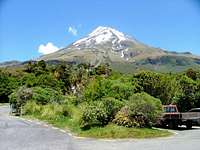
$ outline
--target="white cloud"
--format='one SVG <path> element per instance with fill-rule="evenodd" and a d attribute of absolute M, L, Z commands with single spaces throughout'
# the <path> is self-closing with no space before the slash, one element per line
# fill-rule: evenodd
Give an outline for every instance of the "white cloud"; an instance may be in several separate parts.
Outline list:
<path fill-rule="evenodd" d="M 61 48 L 59 48 L 52 43 L 50 42 L 49 41 L 46 45 L 42 44 L 38 47 L 38 52 L 44 54 L 49 54 L 57 51 Z"/>
<path fill-rule="evenodd" d="M 77 36 L 78 31 L 75 27 L 69 26 L 68 31 L 70 33 L 74 36 Z"/>

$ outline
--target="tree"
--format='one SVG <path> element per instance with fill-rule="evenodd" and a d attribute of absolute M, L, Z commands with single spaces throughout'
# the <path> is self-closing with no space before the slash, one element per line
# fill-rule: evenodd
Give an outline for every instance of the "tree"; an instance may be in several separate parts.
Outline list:
<path fill-rule="evenodd" d="M 177 79 L 175 75 L 166 74 L 162 74 L 150 72 L 143 72 L 138 74 L 134 77 L 139 80 L 139 85 L 143 87 L 144 91 L 153 96 L 160 99 L 161 100 L 163 104 L 169 104 L 173 103 L 174 99 L 175 98 L 180 95 L 181 91 L 181 88 Z"/>
<path fill-rule="evenodd" d="M 37 62 L 31 61 L 30 60 L 26 66 L 25 71 L 25 72 L 32 73 L 34 73 L 37 77 L 37 75 L 44 74 L 46 71 L 47 73 L 47 66 L 44 60 L 41 60 Z"/>
<path fill-rule="evenodd" d="M 8 102 L 9 100 L 8 96 L 12 93 L 14 89 L 18 87 L 19 83 L 17 79 L 16 78 L 11 76 L 12 75 L 7 72 L 4 72 L 0 70 L 0 84 L 1 82 L 0 87 L 0 102 Z"/>
<path fill-rule="evenodd" d="M 111 67 L 110 69 L 109 64 L 103 64 L 99 65 L 99 66 L 95 68 L 95 71 L 97 75 L 106 75 L 106 76 L 110 75 L 111 71 Z"/>
<path fill-rule="evenodd" d="M 198 75 L 197 71 L 196 71 L 191 68 L 186 71 L 186 76 L 194 80 L 198 79 L 197 78 L 197 73 Z"/>
<path fill-rule="evenodd" d="M 197 92 L 199 92 L 198 89 L 197 83 L 193 80 L 192 79 L 187 77 L 186 75 L 182 75 L 180 79 L 179 80 L 181 86 L 182 92 L 182 93 L 177 100 L 177 104 L 179 108 L 180 111 L 187 111 L 192 108 L 195 107 L 196 101 Z"/>
<path fill-rule="evenodd" d="M 71 78 L 70 74 L 71 76 L 72 70 L 71 65 L 68 65 L 68 66 L 64 64 L 60 64 L 55 70 L 54 73 L 55 78 L 63 82 L 64 84 L 65 89 L 64 90 L 65 92 L 69 92 L 71 89 L 71 85 L 70 80 L 71 82 L 70 76 Z"/>

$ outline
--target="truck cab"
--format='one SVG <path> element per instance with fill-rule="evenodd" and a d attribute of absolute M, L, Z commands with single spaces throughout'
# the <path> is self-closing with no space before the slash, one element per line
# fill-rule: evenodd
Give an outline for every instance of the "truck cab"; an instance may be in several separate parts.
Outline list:
<path fill-rule="evenodd" d="M 163 105 L 163 112 L 166 113 L 177 113 L 178 111 L 178 109 L 176 105 Z"/>
<path fill-rule="evenodd" d="M 178 110 L 178 109 L 176 105 L 163 105 L 163 113 L 159 120 L 159 125 L 163 127 L 167 127 L 166 126 L 170 128 L 177 128 L 179 127 L 177 126 L 182 124 L 182 119 L 181 121 L 182 116 L 181 114 Z"/>

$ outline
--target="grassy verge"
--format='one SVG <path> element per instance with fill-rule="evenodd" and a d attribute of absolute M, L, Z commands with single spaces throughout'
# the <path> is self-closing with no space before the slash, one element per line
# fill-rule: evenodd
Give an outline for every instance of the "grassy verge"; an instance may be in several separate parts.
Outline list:
<path fill-rule="evenodd" d="M 8 103 L 0 103 L 0 106 L 9 105 Z"/>
<path fill-rule="evenodd" d="M 55 120 L 47 120 L 38 116 L 32 116 L 25 116 L 25 118 L 33 119 L 36 118 L 40 120 L 44 121 L 56 127 L 61 128 L 66 130 L 70 130 L 74 135 L 83 137 L 102 138 L 147 138 L 164 137 L 172 135 L 172 133 L 166 130 L 162 130 L 146 128 L 128 128 L 120 126 L 118 126 L 114 124 L 110 124 L 104 127 L 95 127 L 88 130 L 81 130 L 79 126 L 78 122 L 76 119 L 72 119 L 67 117 L 59 118 Z"/>
<path fill-rule="evenodd" d="M 88 137 L 103 138 L 150 138 L 161 137 L 165 137 L 171 135 L 171 133 L 165 130 L 161 131 L 161 130 L 145 128 L 128 128 L 120 126 L 114 125 L 113 123 L 102 128 L 98 127 L 94 128 L 91 129 L 86 131 L 82 131 L 80 134 L 80 136 Z"/>

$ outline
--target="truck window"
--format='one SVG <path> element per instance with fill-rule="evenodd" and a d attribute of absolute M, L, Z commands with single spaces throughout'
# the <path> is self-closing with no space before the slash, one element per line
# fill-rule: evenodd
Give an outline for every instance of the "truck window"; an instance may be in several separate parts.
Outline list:
<path fill-rule="evenodd" d="M 168 113 L 173 112 L 177 112 L 175 107 L 164 107 L 164 112 Z"/>

